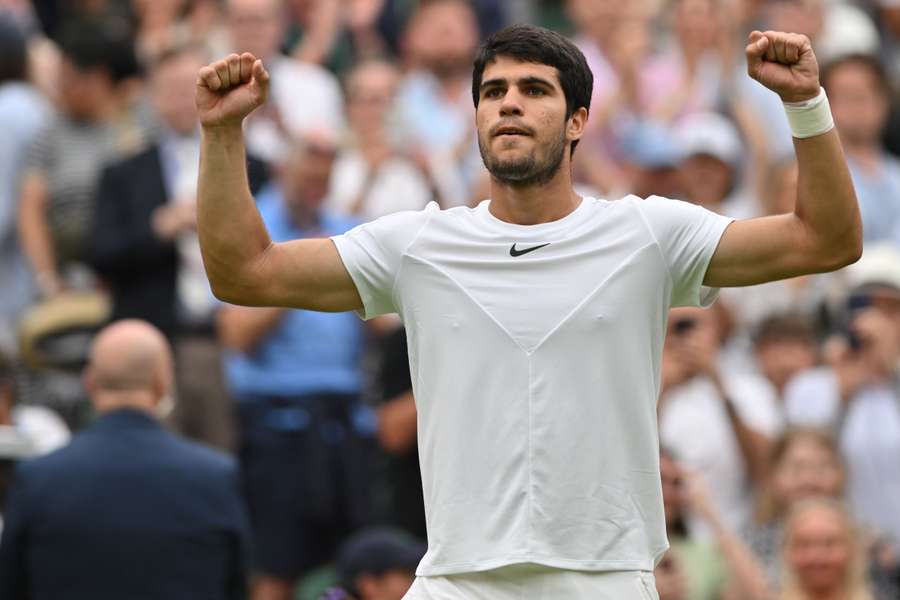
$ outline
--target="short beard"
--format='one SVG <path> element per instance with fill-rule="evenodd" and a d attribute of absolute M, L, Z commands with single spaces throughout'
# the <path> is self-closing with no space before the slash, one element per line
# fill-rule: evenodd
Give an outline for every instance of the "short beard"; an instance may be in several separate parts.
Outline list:
<path fill-rule="evenodd" d="M 487 145 L 483 143 L 481 136 L 478 136 L 479 150 L 485 166 L 493 178 L 505 185 L 521 188 L 530 187 L 537 187 L 545 185 L 553 179 L 559 170 L 564 157 L 567 141 L 563 130 L 547 149 L 547 159 L 540 164 L 536 161 L 533 154 L 517 160 L 502 162 L 489 152 Z"/>

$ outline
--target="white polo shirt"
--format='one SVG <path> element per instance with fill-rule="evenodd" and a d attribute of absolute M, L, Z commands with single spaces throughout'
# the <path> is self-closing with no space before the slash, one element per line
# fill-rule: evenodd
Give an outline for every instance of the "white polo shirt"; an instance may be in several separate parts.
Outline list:
<path fill-rule="evenodd" d="M 364 302 L 364 318 L 397 311 L 406 324 L 413 386 L 418 412 L 418 438 L 429 546 L 416 574 L 426 576 L 482 571 L 512 564 L 531 563 L 574 570 L 651 570 L 667 548 L 659 474 L 656 407 L 660 360 L 669 306 L 707 305 L 716 294 L 701 287 L 708 263 L 730 219 L 683 202 L 655 197 L 644 200 L 631 196 L 615 202 L 585 198 L 576 210 L 558 221 L 530 226 L 502 222 L 489 213 L 489 202 L 441 211 L 433 202 L 423 211 L 392 214 L 332 238 Z"/>

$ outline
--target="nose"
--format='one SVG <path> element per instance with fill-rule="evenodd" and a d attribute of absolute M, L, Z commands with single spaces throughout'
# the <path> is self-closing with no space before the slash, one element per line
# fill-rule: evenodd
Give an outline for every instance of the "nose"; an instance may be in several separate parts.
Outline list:
<path fill-rule="evenodd" d="M 521 116 L 523 113 L 521 101 L 521 97 L 518 91 L 513 87 L 506 92 L 500 105 L 500 116 L 509 116 L 513 115 L 517 116 Z"/>

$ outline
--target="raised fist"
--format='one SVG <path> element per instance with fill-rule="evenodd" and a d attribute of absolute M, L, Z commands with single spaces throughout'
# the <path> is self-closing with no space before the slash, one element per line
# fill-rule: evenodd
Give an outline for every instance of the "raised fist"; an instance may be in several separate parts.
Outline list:
<path fill-rule="evenodd" d="M 769 31 L 764 32 L 754 31 L 749 36 L 750 41 L 746 49 L 748 72 L 751 77 L 778 94 L 786 102 L 798 102 L 811 99 L 818 95 L 820 89 L 818 64 L 809 40 L 806 36 L 798 34 Z"/>
<path fill-rule="evenodd" d="M 244 118 L 266 101 L 269 85 L 269 75 L 261 61 L 248 52 L 241 55 L 232 54 L 201 69 L 198 74 L 196 93 L 196 105 L 200 122 L 203 126 L 240 125 Z"/>

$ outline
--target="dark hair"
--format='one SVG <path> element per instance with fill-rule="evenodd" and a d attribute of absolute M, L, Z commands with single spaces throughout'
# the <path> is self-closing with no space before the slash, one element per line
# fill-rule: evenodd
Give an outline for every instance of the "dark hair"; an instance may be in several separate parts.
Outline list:
<path fill-rule="evenodd" d="M 870 55 L 859 53 L 854 53 L 841 56 L 829 62 L 821 69 L 820 76 L 820 81 L 822 86 L 829 92 L 829 81 L 837 69 L 847 66 L 857 66 L 869 71 L 875 80 L 879 92 L 885 96 L 889 96 L 891 92 L 891 88 L 885 68 L 878 59 Z"/>
<path fill-rule="evenodd" d="M 808 319 L 801 315 L 790 313 L 777 313 L 764 317 L 757 327 L 754 336 L 754 344 L 758 347 L 771 343 L 796 342 L 814 346 L 816 342 L 815 332 Z"/>
<path fill-rule="evenodd" d="M 108 22 L 94 18 L 78 18 L 70 21 L 65 24 L 59 36 L 59 45 L 63 56 L 82 71 L 101 69 L 107 71 L 112 81 L 116 83 L 130 77 L 140 75 L 140 69 L 131 35 L 112 21 Z"/>
<path fill-rule="evenodd" d="M 527 62 L 555 67 L 566 99 L 566 116 L 567 120 L 578 109 L 583 107 L 589 112 L 593 86 L 593 75 L 582 52 L 571 42 L 559 33 L 540 27 L 525 24 L 510 26 L 488 37 L 478 49 L 474 63 L 472 85 L 473 101 L 476 109 L 479 105 L 480 89 L 484 71 L 487 65 L 502 56 Z M 573 152 L 579 140 L 573 140 L 570 152 Z"/>
<path fill-rule="evenodd" d="M 206 48 L 200 43 L 193 41 L 185 41 L 183 42 L 170 44 L 163 48 L 148 59 L 148 67 L 155 71 L 167 63 L 174 61 L 183 57 L 192 55 L 197 57 L 204 62 L 208 62 L 209 57 Z"/>
<path fill-rule="evenodd" d="M 0 21 L 0 84 L 10 81 L 24 81 L 27 76 L 27 49 L 25 36 L 13 21 L 3 17 Z"/>

